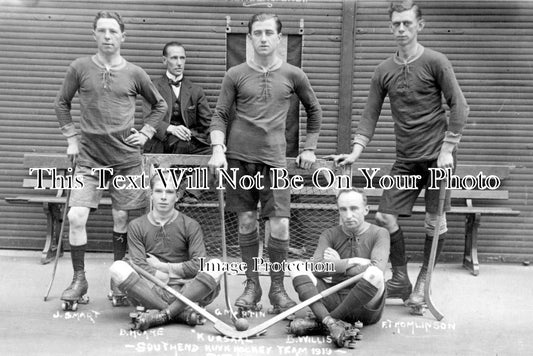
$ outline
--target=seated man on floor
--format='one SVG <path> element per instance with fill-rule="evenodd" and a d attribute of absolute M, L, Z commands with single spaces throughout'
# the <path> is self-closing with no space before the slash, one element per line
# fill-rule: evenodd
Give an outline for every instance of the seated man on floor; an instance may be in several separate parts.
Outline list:
<path fill-rule="evenodd" d="M 220 279 L 222 274 L 219 260 L 214 259 L 204 263 L 218 266 L 207 267 L 206 272 L 200 271 L 200 258 L 207 256 L 201 227 L 197 222 L 174 208 L 177 199 L 176 190 L 169 174 L 162 176 L 169 183 L 165 186 L 160 175 L 156 173 L 151 180 L 152 211 L 132 221 L 128 227 L 128 241 L 130 262 L 150 273 L 186 297 L 202 306 L 210 304 L 217 296 L 220 290 Z M 148 311 L 138 313 L 134 318 L 133 330 L 145 330 L 149 328 L 173 322 L 184 323 L 194 326 L 203 323 L 203 319 L 189 307 L 167 291 L 140 277 L 126 261 L 115 261 L 110 268 L 111 278 L 134 304 L 144 306 Z"/>
<path fill-rule="evenodd" d="M 361 189 L 345 189 L 338 192 L 337 201 L 341 224 L 326 230 L 321 234 L 313 259 L 313 263 L 333 263 L 334 271 L 319 272 L 306 270 L 298 271 L 292 268 L 290 272 L 294 287 L 302 302 L 353 276 L 363 273 L 362 278 L 355 284 L 309 305 L 317 320 L 298 318 L 291 322 L 290 330 L 297 335 L 326 332 L 337 346 L 342 347 L 347 337 L 347 323 L 361 322 L 365 325 L 376 323 L 381 317 L 385 302 L 385 294 L 384 273 L 389 256 L 390 238 L 387 230 L 364 221 L 369 211 L 365 194 Z"/>

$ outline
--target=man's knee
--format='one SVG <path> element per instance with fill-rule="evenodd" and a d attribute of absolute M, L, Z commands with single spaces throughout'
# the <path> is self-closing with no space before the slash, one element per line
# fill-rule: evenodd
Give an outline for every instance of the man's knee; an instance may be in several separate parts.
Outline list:
<path fill-rule="evenodd" d="M 81 207 L 71 207 L 69 210 L 67 217 L 68 216 L 69 225 L 71 229 L 84 229 L 89 215 L 90 210 L 89 208 Z"/>
<path fill-rule="evenodd" d="M 384 275 L 383 273 L 378 267 L 374 266 L 369 266 L 365 272 L 364 273 L 362 278 L 379 289 L 380 289 L 380 287 L 384 285 Z"/>
<path fill-rule="evenodd" d="M 248 211 L 246 212 L 240 212 L 238 215 L 239 229 L 239 233 L 244 234 L 248 234 L 254 231 L 257 227 L 257 215 L 256 211 Z"/>
<path fill-rule="evenodd" d="M 123 261 L 116 261 L 110 266 L 109 270 L 111 278 L 116 284 L 120 284 L 126 280 L 129 276 L 131 273 L 135 273 L 135 272 L 131 266 L 127 263 Z"/>
<path fill-rule="evenodd" d="M 385 228 L 391 233 L 397 230 L 398 230 L 397 216 L 390 214 L 383 213 L 379 212 L 376 212 L 375 219 L 377 224 L 380 226 Z"/>
<path fill-rule="evenodd" d="M 128 212 L 129 211 L 112 209 L 113 220 L 114 226 L 114 230 L 118 232 L 122 232 L 126 231 L 127 227 L 129 214 Z"/>
<path fill-rule="evenodd" d="M 281 240 L 285 240 L 289 239 L 289 219 L 284 217 L 272 217 L 269 219 L 270 223 L 270 232 L 271 236 Z"/>
<path fill-rule="evenodd" d="M 433 236 L 436 228 L 438 218 L 438 214 L 434 213 L 430 213 L 426 212 L 425 220 L 424 225 L 426 232 L 427 236 Z M 440 226 L 439 230 L 439 234 L 440 236 L 444 236 L 443 234 L 447 232 L 447 225 L 446 214 L 444 213 L 442 217 Z"/>
<path fill-rule="evenodd" d="M 205 270 L 204 272 L 210 276 L 218 283 L 219 283 L 224 273 L 223 270 L 224 270 L 222 261 L 218 259 L 212 259 L 204 263 L 205 265 Z"/>

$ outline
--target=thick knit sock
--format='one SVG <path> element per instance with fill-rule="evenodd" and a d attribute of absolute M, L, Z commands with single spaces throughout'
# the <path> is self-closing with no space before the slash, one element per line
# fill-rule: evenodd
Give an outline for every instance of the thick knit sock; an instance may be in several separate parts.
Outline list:
<path fill-rule="evenodd" d="M 200 272 L 191 282 L 187 283 L 183 289 L 181 290 L 181 294 L 186 297 L 193 302 L 197 302 L 210 293 L 217 287 L 218 283 L 213 277 L 208 274 L 204 272 Z M 177 298 L 168 308 L 168 312 L 172 320 L 174 318 L 188 306 Z"/>
<path fill-rule="evenodd" d="M 127 249 L 127 234 L 125 231 L 124 233 L 120 233 L 113 231 L 112 237 L 113 243 L 114 261 L 122 260 L 124 257 L 126 253 Z"/>
<path fill-rule="evenodd" d="M 269 240 L 268 251 L 270 262 L 278 262 L 280 263 L 288 258 L 288 254 L 289 240 L 281 240 L 276 238 L 271 235 Z M 277 272 L 270 271 L 270 275 L 272 280 L 279 279 L 283 280 L 284 274 L 284 270 Z"/>
<path fill-rule="evenodd" d="M 431 249 L 433 238 L 432 236 L 426 235 L 424 246 L 423 266 L 426 267 L 429 265 L 429 261 L 431 250 Z M 434 263 L 435 266 L 443 249 L 445 244 L 446 233 L 444 233 L 439 235 L 439 238 L 436 252 L 435 265 Z"/>
<path fill-rule="evenodd" d="M 86 244 L 77 246 L 70 245 L 71 253 L 71 257 L 73 269 L 75 271 L 84 271 L 84 259 L 86 247 Z"/>
<path fill-rule="evenodd" d="M 319 293 L 316 287 L 313 283 L 310 277 L 306 275 L 301 275 L 297 276 L 293 279 L 293 285 L 295 289 L 298 294 L 300 300 L 303 301 L 313 297 Z M 320 321 L 330 314 L 327 309 L 323 303 L 320 300 L 310 305 L 310 307 L 316 317 L 316 319 Z"/>
<path fill-rule="evenodd" d="M 117 287 L 122 291 L 137 302 L 143 306 L 148 309 L 156 309 L 161 310 L 167 307 L 168 305 L 151 287 L 148 282 L 135 273 L 132 273 Z"/>
<path fill-rule="evenodd" d="M 253 271 L 253 257 L 258 257 L 259 251 L 259 241 L 257 233 L 257 229 L 247 234 L 238 234 L 242 261 L 246 263 L 247 267 L 246 274 L 247 278 L 258 278 L 258 272 Z"/>
<path fill-rule="evenodd" d="M 401 228 L 390 235 L 390 260 L 393 267 L 401 266 L 405 266 L 407 262 L 405 254 L 405 244 L 404 239 L 403 232 Z"/>
<path fill-rule="evenodd" d="M 366 280 L 362 279 L 351 289 L 349 293 L 339 305 L 330 313 L 331 317 L 344 320 L 349 318 L 352 319 L 357 320 L 366 304 L 370 302 L 379 289 Z"/>

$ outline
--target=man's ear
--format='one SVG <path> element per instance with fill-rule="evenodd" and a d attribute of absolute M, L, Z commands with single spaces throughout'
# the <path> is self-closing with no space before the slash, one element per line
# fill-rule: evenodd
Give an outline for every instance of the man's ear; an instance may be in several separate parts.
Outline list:
<path fill-rule="evenodd" d="M 420 19 L 418 23 L 419 27 L 419 31 L 421 31 L 425 26 L 425 21 L 426 20 L 422 19 L 421 20 Z"/>

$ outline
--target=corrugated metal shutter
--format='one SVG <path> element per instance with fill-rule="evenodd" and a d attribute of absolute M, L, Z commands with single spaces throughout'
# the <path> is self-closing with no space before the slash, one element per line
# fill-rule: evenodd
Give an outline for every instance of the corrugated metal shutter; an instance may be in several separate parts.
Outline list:
<path fill-rule="evenodd" d="M 342 1 L 295 2 L 287 1 L 256 2 L 240 1 L 76 1 L 27 1 L 3 3 L 0 18 L 0 126 L 0 172 L 0 196 L 22 192 L 20 185 L 27 173 L 22 167 L 22 155 L 27 152 L 64 152 L 66 146 L 64 138 L 60 134 L 53 109 L 53 101 L 69 64 L 74 58 L 93 54 L 96 48 L 91 33 L 93 17 L 99 9 L 118 11 L 125 19 L 127 36 L 121 52 L 128 60 L 141 66 L 153 77 L 162 75 L 163 69 L 160 59 L 163 43 L 172 40 L 181 41 L 187 49 L 188 58 L 186 72 L 191 79 L 203 87 L 213 108 L 225 70 L 225 44 L 226 16 L 230 16 L 232 29 L 243 29 L 252 13 L 263 11 L 275 12 L 282 18 L 285 33 L 299 33 L 301 18 L 304 24 L 303 68 L 307 73 L 324 110 L 324 124 L 318 151 L 319 155 L 333 152 L 336 144 L 336 134 L 341 20 Z M 9 205 L 0 199 L 0 247 L 25 248 L 42 248 L 45 219 L 41 208 L 21 205 Z M 96 214 L 92 214 L 88 226 L 90 250 L 111 250 L 109 233 L 113 225 L 109 209 L 102 209 Z M 73 106 L 74 117 L 78 115 L 79 105 L 75 102 Z"/>
<path fill-rule="evenodd" d="M 482 217 L 479 245 L 480 258 L 494 260 L 517 260 L 530 259 L 533 254 L 533 209 L 528 199 L 533 190 L 530 177 L 533 172 L 532 158 L 533 114 L 533 72 L 531 68 L 531 59 L 533 55 L 533 23 L 529 20 L 533 12 L 533 2 L 517 1 L 419 1 L 427 25 L 418 37 L 423 45 L 442 52 L 451 60 L 458 79 L 470 106 L 470 117 L 460 146 L 458 160 L 463 163 L 512 165 L 516 167 L 502 188 L 510 190 L 510 200 L 504 204 L 522 212 L 520 217 Z M 388 1 L 357 1 L 356 20 L 356 42 L 354 68 L 353 108 L 354 128 L 364 108 L 372 73 L 377 64 L 394 53 L 396 47 L 388 27 Z M 373 141 L 365 151 L 362 158 L 380 161 L 392 161 L 394 157 L 394 137 L 389 105 L 387 100 Z M 400 221 L 408 235 L 408 248 L 411 254 L 422 252 L 423 221 L 419 215 Z M 450 238 L 445 251 L 450 258 L 462 256 L 464 225 L 461 217 L 451 217 Z"/>

